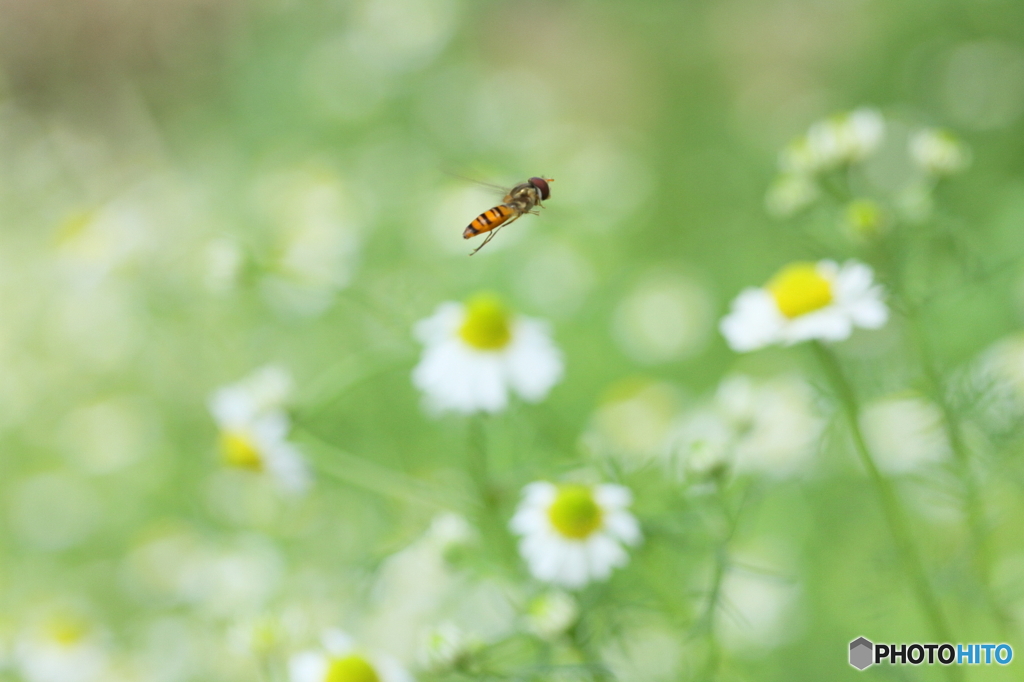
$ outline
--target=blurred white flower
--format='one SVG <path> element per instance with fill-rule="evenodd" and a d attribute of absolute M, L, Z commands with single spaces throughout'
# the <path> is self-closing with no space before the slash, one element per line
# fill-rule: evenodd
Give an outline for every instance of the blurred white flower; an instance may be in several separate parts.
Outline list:
<path fill-rule="evenodd" d="M 705 289 L 695 281 L 673 274 L 657 273 L 645 277 L 617 306 L 614 316 L 613 330 L 615 339 L 631 359 L 641 364 L 657 364 L 695 355 L 706 345 L 713 328 L 714 313 L 710 297 Z"/>
<path fill-rule="evenodd" d="M 765 207 L 769 214 L 778 218 L 785 218 L 793 215 L 812 203 L 820 195 L 820 190 L 808 174 L 801 172 L 786 172 L 777 177 L 767 191 L 765 199 Z"/>
<path fill-rule="evenodd" d="M 661 455 L 674 420 L 681 406 L 681 398 L 678 390 L 670 384 L 643 378 L 627 378 L 612 385 L 606 392 L 591 421 L 590 427 L 581 440 L 595 454 L 613 457 L 629 470 L 634 470 L 651 462 Z"/>
<path fill-rule="evenodd" d="M 19 637 L 15 645 L 13 660 L 15 668 L 25 682 L 92 682 L 106 679 L 109 658 L 105 642 L 106 636 L 94 623 L 78 614 L 55 612 L 47 615 L 31 626 Z"/>
<path fill-rule="evenodd" d="M 736 435 L 732 427 L 719 411 L 710 406 L 690 411 L 677 421 L 667 441 L 668 465 L 679 481 L 686 481 L 706 478 L 728 466 L 732 461 Z"/>
<path fill-rule="evenodd" d="M 922 397 L 911 394 L 886 397 L 869 403 L 862 410 L 860 421 L 865 437 L 879 468 L 886 473 L 899 474 L 925 469 L 943 462 L 950 455 L 950 447 L 943 426 L 943 416 L 938 406 Z"/>
<path fill-rule="evenodd" d="M 255 189 L 257 202 L 273 225 L 279 241 L 270 259 L 270 268 L 263 281 L 263 290 L 271 303 L 286 311 L 306 315 L 318 315 L 328 308 L 337 292 L 347 286 L 353 277 L 359 258 L 363 227 L 362 220 L 358 218 L 352 193 L 340 177 L 330 169 L 313 164 L 308 167 L 270 175 L 260 181 Z"/>
<path fill-rule="evenodd" d="M 205 286 L 211 293 L 220 294 L 229 291 L 235 287 L 244 264 L 244 254 L 237 242 L 228 238 L 223 237 L 213 239 L 208 242 L 204 250 L 205 266 L 203 276 Z"/>
<path fill-rule="evenodd" d="M 374 598 L 360 623 L 360 639 L 368 646 L 380 646 L 402 660 L 410 660 L 421 654 L 424 638 L 441 622 L 451 622 L 462 628 L 471 628 L 472 634 L 487 641 L 502 636 L 510 630 L 515 619 L 515 612 L 507 597 L 507 587 L 493 580 L 480 578 L 460 569 L 457 562 L 451 561 L 453 547 L 472 541 L 477 533 L 463 517 L 449 513 L 437 515 L 423 534 L 406 547 L 388 557 L 381 566 L 373 586 Z"/>
<path fill-rule="evenodd" d="M 970 164 L 971 158 L 969 148 L 949 131 L 935 128 L 927 128 L 914 132 L 909 139 L 909 150 L 911 157 L 918 167 L 927 173 L 933 175 L 947 175 L 956 173 L 963 170 Z"/>
<path fill-rule="evenodd" d="M 975 362 L 969 378 L 969 400 L 976 401 L 986 426 L 999 431 L 1014 428 L 1024 414 L 1024 335 L 1014 334 L 998 341 L 983 352 Z"/>
<path fill-rule="evenodd" d="M 814 393 L 806 381 L 796 376 L 786 375 L 759 381 L 745 375 L 736 375 L 723 379 L 716 392 L 715 403 L 718 410 L 730 423 L 736 434 L 733 453 L 735 471 L 740 472 L 756 472 L 779 477 L 789 475 L 806 468 L 825 423 L 814 406 Z"/>
<path fill-rule="evenodd" d="M 281 408 L 291 389 L 291 378 L 287 371 L 275 366 L 269 366 L 258 370 L 240 382 L 220 388 L 210 397 L 209 408 L 220 430 L 220 449 L 224 462 L 233 467 L 268 473 L 284 490 L 294 493 L 304 493 L 311 483 L 311 473 L 297 448 L 286 439 L 290 430 L 290 419 Z"/>
<path fill-rule="evenodd" d="M 433 672 L 443 672 L 457 668 L 469 656 L 483 645 L 483 641 L 467 633 L 449 620 L 432 629 L 428 632 L 420 652 L 419 658 L 423 667 Z"/>
<path fill-rule="evenodd" d="M 678 420 L 668 441 L 669 466 L 680 480 L 701 480 L 727 467 L 738 473 L 757 473 L 780 478 L 798 473 L 806 468 L 824 424 L 814 406 L 813 392 L 804 380 L 794 376 L 782 376 L 760 381 L 745 375 L 735 375 L 726 378 L 720 383 L 712 401 L 687 412 Z"/>
<path fill-rule="evenodd" d="M 735 654 L 748 657 L 757 655 L 766 650 L 774 649 L 791 640 L 798 631 L 793 625 L 798 612 L 800 593 L 799 585 L 780 576 L 774 576 L 769 573 L 734 567 L 728 570 L 723 580 L 718 610 L 718 636 L 723 646 Z"/>
<path fill-rule="evenodd" d="M 424 537 L 425 541 L 434 545 L 443 552 L 453 547 L 466 545 L 475 539 L 477 535 L 475 529 L 465 517 L 453 512 L 446 512 L 438 515 L 433 519 L 429 528 Z"/>
<path fill-rule="evenodd" d="M 789 345 L 808 340 L 840 341 L 849 337 L 855 326 L 872 329 L 882 327 L 888 319 L 888 310 L 882 299 L 882 288 L 873 282 L 873 272 L 867 265 L 851 260 L 841 266 L 830 260 L 823 260 L 816 263 L 798 262 L 787 265 L 765 287 L 745 289 L 732 303 L 732 311 L 720 322 L 720 329 L 733 351 L 746 352 L 775 344 Z"/>
<path fill-rule="evenodd" d="M 104 205 L 69 216 L 61 225 L 55 239 L 59 260 L 65 271 L 79 283 L 94 285 L 115 271 L 138 260 L 145 252 L 154 247 L 155 233 L 153 218 L 144 203 L 133 197 L 126 195 Z"/>
<path fill-rule="evenodd" d="M 849 112 L 840 113 L 812 124 L 805 136 L 795 140 L 783 150 L 779 160 L 780 172 L 792 174 L 811 174 L 840 165 L 862 161 L 877 149 L 885 133 L 885 122 L 880 112 L 872 108 L 863 107 Z"/>
<path fill-rule="evenodd" d="M 601 650 L 601 658 L 607 665 L 611 673 L 610 678 L 620 682 L 666 682 L 683 679 L 694 679 L 683 673 L 686 662 L 686 649 L 678 644 L 686 639 L 686 634 L 672 627 L 667 622 L 649 621 L 623 629 L 618 635 L 605 643 Z"/>
<path fill-rule="evenodd" d="M 567 632 L 578 621 L 580 614 L 579 606 L 575 598 L 570 594 L 560 590 L 555 590 L 541 594 L 530 601 L 526 610 L 526 626 L 529 631 L 546 640 L 554 640 Z"/>
<path fill-rule="evenodd" d="M 64 450 L 72 461 L 85 472 L 92 474 L 108 474 L 130 466 L 153 452 L 161 441 L 158 423 L 151 407 L 143 400 L 133 397 L 117 397 L 81 406 L 72 411 L 62 421 L 57 432 Z"/>
<path fill-rule="evenodd" d="M 885 125 L 883 117 L 877 110 L 869 108 L 860 108 L 853 111 L 835 115 L 812 125 L 807 134 L 808 143 L 820 168 L 826 168 L 837 164 L 857 162 L 864 159 L 877 149 L 884 135 Z"/>
<path fill-rule="evenodd" d="M 337 630 L 329 630 L 322 635 L 322 648 L 301 652 L 291 657 L 288 665 L 290 682 L 413 682 L 414 679 L 399 662 L 386 655 L 366 653 L 357 648 L 353 639 L 346 634 Z"/>
<path fill-rule="evenodd" d="M 581 588 L 591 582 L 607 580 L 613 569 L 625 566 L 629 558 L 624 545 L 637 545 L 642 539 L 639 524 L 627 508 L 632 504 L 632 494 L 626 487 L 612 484 L 591 486 L 576 484 L 557 485 L 539 480 L 528 485 L 523 489 L 523 497 L 509 525 L 511 530 L 522 537 L 519 544 L 520 552 L 534 577 L 542 581 L 573 589 Z"/>
<path fill-rule="evenodd" d="M 553 342 L 547 325 L 540 321 L 512 314 L 496 296 L 481 293 L 464 304 L 451 302 L 440 305 L 434 315 L 417 323 L 414 333 L 426 348 L 412 375 L 414 385 L 424 393 L 427 409 L 436 412 L 452 411 L 464 414 L 483 412 L 497 413 L 505 410 L 511 392 L 529 402 L 540 402 L 561 378 L 563 371 L 562 354 Z"/>

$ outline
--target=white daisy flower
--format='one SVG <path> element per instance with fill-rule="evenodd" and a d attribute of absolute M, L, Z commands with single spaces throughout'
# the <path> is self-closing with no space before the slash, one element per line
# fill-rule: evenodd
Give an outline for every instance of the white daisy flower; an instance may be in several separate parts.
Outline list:
<path fill-rule="evenodd" d="M 970 163 L 970 150 L 949 131 L 940 129 L 928 128 L 917 131 L 910 136 L 909 143 L 909 150 L 911 157 L 917 166 L 927 173 L 933 175 L 946 175 L 955 173 L 965 169 Z"/>
<path fill-rule="evenodd" d="M 736 438 L 734 430 L 728 420 L 712 407 L 702 407 L 688 413 L 678 420 L 667 442 L 668 466 L 680 481 L 707 479 L 730 465 Z"/>
<path fill-rule="evenodd" d="M 580 608 L 575 598 L 570 594 L 560 590 L 556 590 L 542 594 L 535 598 L 528 604 L 526 612 L 526 625 L 528 630 L 543 639 L 550 640 L 556 639 L 568 631 L 578 621 L 580 614 Z"/>
<path fill-rule="evenodd" d="M 259 370 L 240 382 L 223 387 L 214 392 L 209 401 L 209 409 L 220 430 L 219 446 L 223 461 L 233 467 L 269 473 L 284 490 L 296 493 L 304 492 L 311 484 L 311 474 L 299 451 L 287 438 L 290 428 L 290 419 L 281 407 L 290 391 L 291 380 L 286 371 L 275 367 L 267 367 Z"/>
<path fill-rule="evenodd" d="M 389 657 L 375 654 L 368 654 L 358 649 L 350 636 L 338 630 L 329 630 L 322 635 L 322 648 L 302 652 L 291 657 L 288 665 L 290 682 L 414 682 L 414 679 L 399 662 Z"/>
<path fill-rule="evenodd" d="M 77 615 L 56 612 L 39 621 L 16 642 L 13 654 L 13 662 L 21 678 L 28 682 L 92 682 L 104 679 L 108 672 L 109 658 L 105 643 L 105 635 L 95 625 Z"/>
<path fill-rule="evenodd" d="M 881 143 L 885 130 L 885 123 L 881 113 L 872 108 L 862 107 L 850 112 L 841 113 L 815 123 L 811 126 L 806 135 L 796 139 L 783 150 L 779 158 L 779 168 L 785 174 L 813 174 L 839 165 L 861 161 L 872 154 Z"/>
<path fill-rule="evenodd" d="M 882 299 L 883 291 L 873 280 L 873 272 L 869 266 L 852 260 L 840 265 L 830 260 L 823 260 L 816 263 L 798 262 L 787 265 L 765 287 L 745 289 L 733 302 L 732 311 L 720 322 L 720 330 L 733 350 L 746 353 L 772 344 L 788 345 L 814 339 L 838 341 L 848 338 L 855 326 L 872 329 L 880 328 L 888 320 L 888 310 Z"/>
<path fill-rule="evenodd" d="M 635 545 L 642 540 L 637 519 L 626 509 L 632 504 L 632 494 L 626 487 L 610 484 L 591 486 L 576 484 L 555 484 L 541 481 L 528 484 L 523 491 L 523 498 L 510 522 L 510 529 L 522 537 L 519 544 L 520 553 L 526 561 L 533 576 L 539 580 L 575 589 L 594 581 L 606 580 L 614 568 L 625 566 L 629 557 L 623 545 Z"/>
<path fill-rule="evenodd" d="M 812 125 L 807 134 L 808 145 L 819 169 L 841 164 L 861 161 L 876 150 L 884 136 L 885 124 L 882 115 L 875 109 L 863 107 L 852 111 L 833 116 Z"/>
<path fill-rule="evenodd" d="M 507 407 L 510 392 L 529 402 L 539 402 L 563 376 L 562 354 L 552 341 L 549 328 L 541 321 L 512 314 L 496 296 L 481 293 L 464 304 L 450 302 L 440 305 L 433 316 L 419 322 L 415 328 L 416 337 L 425 345 L 424 353 L 412 376 L 414 385 L 424 393 L 428 408 L 436 412 L 452 411 L 464 414 L 483 412 L 498 413 Z"/>
<path fill-rule="evenodd" d="M 446 621 L 433 628 L 427 633 L 419 654 L 420 661 L 424 668 L 433 672 L 443 672 L 456 669 L 483 646 L 484 642 L 479 638 L 466 632 L 452 622 Z"/>
<path fill-rule="evenodd" d="M 773 217 L 784 218 L 792 216 L 815 201 L 820 194 L 820 190 L 809 174 L 801 172 L 793 172 L 780 174 L 768 189 L 765 198 L 765 208 Z"/>

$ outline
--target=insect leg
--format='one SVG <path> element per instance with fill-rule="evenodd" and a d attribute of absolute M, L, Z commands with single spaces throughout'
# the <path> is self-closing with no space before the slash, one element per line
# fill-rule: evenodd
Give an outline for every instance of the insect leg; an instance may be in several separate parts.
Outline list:
<path fill-rule="evenodd" d="M 468 255 L 472 256 L 486 245 L 502 228 L 518 219 L 520 215 L 516 215 L 496 228 L 490 231 L 484 241 Z"/>

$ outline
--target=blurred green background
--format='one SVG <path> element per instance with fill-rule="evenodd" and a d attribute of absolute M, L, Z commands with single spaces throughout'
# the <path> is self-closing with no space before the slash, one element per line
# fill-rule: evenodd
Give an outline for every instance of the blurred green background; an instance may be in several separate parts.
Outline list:
<path fill-rule="evenodd" d="M 833 207 L 822 206 L 793 220 L 774 219 L 764 207 L 779 151 L 817 119 L 866 104 L 882 111 L 896 137 L 922 124 L 950 128 L 972 149 L 972 167 L 936 187 L 934 217 L 909 228 L 899 286 L 925 302 L 911 326 L 897 309 L 885 330 L 857 335 L 837 347 L 866 405 L 942 392 L 969 443 L 991 555 L 980 577 L 964 509 L 964 472 L 949 464 L 935 406 L 927 400 L 910 428 L 904 417 L 877 417 L 874 442 L 897 462 L 890 471 L 957 642 L 1020 641 L 1024 613 L 1021 403 L 1024 356 L 1014 335 L 1024 320 L 1024 4 L 1013 0 L 908 1 L 833 0 L 572 2 L 421 0 L 151 0 L 1 0 L 0 25 L 0 680 L 29 680 L 19 655 L 38 621 L 69 612 L 100 634 L 109 680 L 283 680 L 283 660 L 338 626 L 416 667 L 415 642 L 429 623 L 453 618 L 488 641 L 486 673 L 418 673 L 425 679 L 588 679 L 587 671 L 544 668 L 543 661 L 597 661 L 621 680 L 941 679 L 947 671 L 925 666 L 857 671 L 846 664 L 848 641 L 930 642 L 932 635 L 910 591 L 872 489 L 857 466 L 812 356 L 799 347 L 736 356 L 717 334 L 717 322 L 741 288 L 762 283 L 789 260 L 856 257 L 874 263 L 883 285 L 896 281 L 869 245 L 844 238 Z M 580 592 L 582 653 L 525 640 L 516 614 L 535 589 L 504 528 L 523 485 L 587 468 L 632 487 L 646 541 L 612 580 Z M 443 301 L 464 299 L 481 290 L 497 292 L 516 310 L 551 322 L 567 371 L 546 401 L 482 420 L 426 415 L 409 377 L 421 351 L 410 329 Z M 737 475 L 722 494 L 744 513 L 727 542 L 717 502 L 659 465 L 671 425 L 710 399 L 723 378 L 740 372 L 759 380 L 797 376 L 821 438 L 807 464 L 791 477 Z M 294 373 L 293 438 L 317 472 L 310 494 L 289 499 L 260 477 L 222 467 L 206 400 L 212 391 L 272 362 Z M 546 208 L 505 231 L 473 259 L 461 230 L 496 199 L 461 176 L 510 186 L 536 174 L 556 178 Z M 466 514 L 480 535 L 434 570 L 396 561 L 445 509 Z M 709 578 L 722 547 L 745 574 L 711 632 L 702 626 Z M 488 505 L 476 507 L 470 431 L 482 430 L 491 474 Z M 900 171 L 885 167 L 854 182 L 860 192 L 884 199 Z M 1011 388 L 994 396 L 971 377 L 991 358 Z M 945 388 L 936 389 L 909 338 L 917 325 Z M 1012 666 L 965 668 L 963 680 L 1014 679 Z M 898 464 L 914 446 L 928 466 Z M 1006 618 L 992 617 L 990 591 Z"/>

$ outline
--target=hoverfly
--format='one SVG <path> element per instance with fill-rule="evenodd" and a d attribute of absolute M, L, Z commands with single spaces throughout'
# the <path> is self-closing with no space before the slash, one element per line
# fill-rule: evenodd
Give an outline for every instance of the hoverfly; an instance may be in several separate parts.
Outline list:
<path fill-rule="evenodd" d="M 470 255 L 473 255 L 482 248 L 496 235 L 500 228 L 510 224 L 525 214 L 539 215 L 535 207 L 543 207 L 542 201 L 548 199 L 550 195 L 549 183 L 554 179 L 537 177 L 531 177 L 525 182 L 518 184 L 509 190 L 502 203 L 482 213 L 465 228 L 463 235 L 465 240 L 485 232 L 489 233 L 485 239 Z"/>

